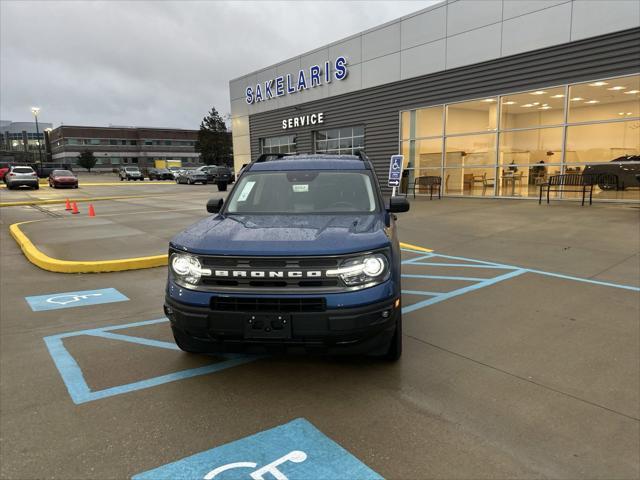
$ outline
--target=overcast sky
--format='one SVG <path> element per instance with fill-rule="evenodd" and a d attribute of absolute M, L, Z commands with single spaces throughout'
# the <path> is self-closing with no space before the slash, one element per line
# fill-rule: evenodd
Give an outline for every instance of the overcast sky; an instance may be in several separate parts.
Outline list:
<path fill-rule="evenodd" d="M 195 128 L 212 105 L 224 114 L 230 112 L 228 84 L 229 80 L 428 6 L 437 1 L 293 1 L 289 2 L 143 1 L 52 1 L 0 0 L 0 119 L 29 122 L 31 105 L 41 107 L 40 120 L 54 124 L 156 126 Z"/>

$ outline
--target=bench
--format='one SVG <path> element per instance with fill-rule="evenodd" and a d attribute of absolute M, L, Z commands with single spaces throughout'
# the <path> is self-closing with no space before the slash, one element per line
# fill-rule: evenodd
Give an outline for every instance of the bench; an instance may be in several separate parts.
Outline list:
<path fill-rule="evenodd" d="M 439 200 L 441 197 L 441 176 L 421 176 L 414 179 L 413 190 L 413 196 L 415 200 L 416 194 L 416 188 L 420 189 L 424 188 L 428 188 L 430 195 L 431 200 L 433 196 L 434 190 L 437 190 Z"/>
<path fill-rule="evenodd" d="M 540 184 L 539 201 L 541 205 L 543 191 L 546 187 L 546 191 L 547 205 L 550 200 L 550 192 L 575 192 L 582 193 L 582 206 L 584 206 L 586 194 L 589 191 L 589 205 L 592 205 L 592 198 L 594 186 L 598 184 L 617 185 L 618 180 L 616 175 L 604 174 L 592 174 L 594 175 L 573 173 L 571 174 L 566 174 L 550 176 L 546 182 Z"/>

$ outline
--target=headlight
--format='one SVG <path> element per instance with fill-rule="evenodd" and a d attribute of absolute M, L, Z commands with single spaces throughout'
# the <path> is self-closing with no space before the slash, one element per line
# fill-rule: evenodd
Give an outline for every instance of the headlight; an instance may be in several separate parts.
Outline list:
<path fill-rule="evenodd" d="M 327 271 L 327 275 L 332 276 L 339 276 L 347 286 L 371 286 L 375 284 L 380 283 L 387 279 L 389 271 L 388 266 L 388 261 L 385 255 L 381 254 L 373 254 L 347 260 L 337 269 Z"/>
<path fill-rule="evenodd" d="M 180 280 L 193 285 L 197 284 L 203 274 L 210 274 L 210 270 L 203 269 L 198 259 L 192 255 L 182 254 L 173 254 L 171 257 L 170 265 L 173 272 Z"/>

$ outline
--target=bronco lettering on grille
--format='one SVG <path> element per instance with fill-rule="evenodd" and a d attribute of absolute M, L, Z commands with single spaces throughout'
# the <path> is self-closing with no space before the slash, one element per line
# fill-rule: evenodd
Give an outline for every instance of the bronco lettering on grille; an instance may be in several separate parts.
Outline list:
<path fill-rule="evenodd" d="M 247 278 L 319 278 L 323 276 L 323 271 L 267 271 L 263 270 L 259 271 L 235 270 L 231 271 L 227 270 L 214 270 L 213 276 L 218 277 Z"/>

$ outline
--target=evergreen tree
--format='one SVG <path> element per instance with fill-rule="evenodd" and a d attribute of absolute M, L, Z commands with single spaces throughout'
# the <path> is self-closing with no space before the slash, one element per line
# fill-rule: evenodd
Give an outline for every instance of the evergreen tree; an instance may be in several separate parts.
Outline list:
<path fill-rule="evenodd" d="M 204 163 L 208 165 L 226 165 L 231 163 L 231 135 L 227 130 L 226 125 L 224 120 L 213 106 L 211 110 L 204 118 L 201 123 L 198 135 L 198 139 L 195 145 L 195 149 L 200 155 Z"/>

